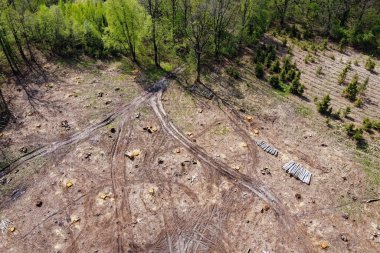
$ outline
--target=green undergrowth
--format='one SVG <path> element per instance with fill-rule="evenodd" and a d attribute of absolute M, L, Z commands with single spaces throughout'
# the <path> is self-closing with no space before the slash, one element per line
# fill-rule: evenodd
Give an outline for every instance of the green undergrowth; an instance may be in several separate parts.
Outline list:
<path fill-rule="evenodd" d="M 312 112 L 312 111 L 309 107 L 302 105 L 298 105 L 296 109 L 296 113 L 301 116 L 307 118 L 311 116 Z"/>
<path fill-rule="evenodd" d="M 370 154 L 362 153 L 357 152 L 356 156 L 356 160 L 362 165 L 363 170 L 365 173 L 371 185 L 378 186 L 380 186 L 380 163 L 373 158 Z"/>

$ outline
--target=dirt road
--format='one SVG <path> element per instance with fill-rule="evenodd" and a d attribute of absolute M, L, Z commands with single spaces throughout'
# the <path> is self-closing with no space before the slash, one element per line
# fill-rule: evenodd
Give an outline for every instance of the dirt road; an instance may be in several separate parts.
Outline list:
<path fill-rule="evenodd" d="M 262 182 L 258 178 L 254 178 L 232 169 L 230 165 L 214 159 L 200 146 L 185 136 L 173 123 L 166 112 L 161 101 L 163 93 L 170 82 L 169 78 L 164 78 L 159 81 L 148 91 L 143 92 L 129 104 L 118 110 L 96 124 L 90 126 L 74 134 L 66 140 L 53 142 L 49 145 L 40 148 L 22 157 L 10 165 L 1 173 L 0 177 L 5 175 L 25 162 L 57 152 L 65 146 L 83 141 L 91 136 L 95 136 L 99 130 L 118 119 L 115 138 L 109 154 L 110 182 L 104 177 L 97 185 L 95 189 L 81 195 L 74 203 L 82 199 L 86 199 L 85 211 L 86 215 L 93 210 L 93 198 L 97 190 L 110 184 L 114 201 L 112 214 L 108 224 L 112 229 L 111 242 L 107 245 L 108 249 L 112 248 L 112 252 L 158 252 L 178 252 L 199 251 L 201 245 L 206 251 L 231 252 L 228 246 L 223 243 L 223 236 L 208 227 L 213 218 L 219 211 L 215 204 L 210 210 L 199 215 L 196 220 L 192 219 L 177 224 L 176 218 L 164 215 L 164 221 L 166 229 L 164 229 L 156 244 L 149 244 L 142 248 L 134 243 L 136 239 L 134 233 L 125 233 L 125 226 L 134 222 L 132 211 L 134 207 L 130 200 L 133 186 L 130 184 L 125 167 L 125 157 L 124 153 L 129 147 L 133 130 L 130 120 L 137 109 L 145 105 L 151 105 L 156 118 L 160 123 L 165 133 L 187 150 L 197 159 L 204 169 L 211 169 L 244 191 L 250 192 L 269 205 L 269 207 L 274 213 L 280 227 L 272 228 L 293 239 L 285 242 L 301 252 L 315 252 L 304 228 L 283 204 L 279 198 Z M 238 133 L 249 145 L 251 161 L 255 159 L 256 147 L 253 140 L 245 133 L 228 107 L 224 107 L 232 124 L 236 127 Z M 79 241 L 86 241 L 89 233 L 101 233 L 86 223 L 79 234 L 72 239 L 71 244 L 65 252 L 78 252 L 80 248 Z M 34 225 L 32 229 L 22 236 L 24 241 L 37 229 L 54 216 L 62 212 L 63 208 L 55 212 Z M 190 231 L 199 230 L 199 235 L 203 238 L 191 240 L 183 245 L 183 229 Z M 231 206 L 235 198 L 227 197 L 226 200 Z M 152 164 L 157 157 L 153 156 L 147 159 Z M 176 208 L 176 204 L 172 203 L 166 210 Z M 162 187 L 167 189 L 171 195 L 172 187 Z M 243 206 L 247 203 L 249 208 L 249 202 L 240 204 Z M 156 181 L 152 177 L 149 181 Z M 152 165 L 146 164 L 149 169 Z M 208 232 L 208 238 L 204 235 Z"/>

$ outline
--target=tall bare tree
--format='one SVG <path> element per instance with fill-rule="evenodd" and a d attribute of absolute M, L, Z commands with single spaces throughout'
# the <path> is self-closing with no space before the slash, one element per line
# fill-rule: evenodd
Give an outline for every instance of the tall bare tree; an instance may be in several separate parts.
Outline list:
<path fill-rule="evenodd" d="M 212 26 L 211 10 L 210 1 L 206 0 L 205 1 L 197 3 L 193 12 L 191 13 L 190 24 L 187 31 L 190 42 L 196 58 L 196 81 L 201 82 L 200 78 L 201 72 L 202 61 L 202 57 L 205 52 L 205 49 L 210 42 L 211 36 L 210 30 Z"/>

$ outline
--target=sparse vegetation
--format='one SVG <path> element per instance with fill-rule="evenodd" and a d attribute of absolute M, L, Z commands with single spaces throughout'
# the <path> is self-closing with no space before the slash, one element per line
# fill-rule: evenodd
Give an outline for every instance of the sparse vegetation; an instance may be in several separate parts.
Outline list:
<path fill-rule="evenodd" d="M 363 104 L 363 102 L 361 98 L 360 97 L 356 99 L 354 103 L 355 107 L 361 107 Z"/>
<path fill-rule="evenodd" d="M 299 76 L 295 77 L 292 81 L 290 85 L 290 87 L 289 91 L 293 94 L 298 95 L 302 95 L 304 91 L 304 88 L 303 84 L 300 83 Z"/>
<path fill-rule="evenodd" d="M 371 72 L 374 71 L 376 64 L 371 58 L 368 58 L 366 61 L 365 66 L 366 70 L 371 71 Z"/>
<path fill-rule="evenodd" d="M 351 107 L 347 106 L 343 111 L 342 113 L 344 114 L 342 116 L 346 118 L 347 117 L 348 117 L 351 112 Z"/>
<path fill-rule="evenodd" d="M 380 131 L 380 120 L 372 120 L 368 118 L 365 118 L 363 121 L 363 129 L 366 131 L 371 131 L 372 129 L 378 131 Z"/>
<path fill-rule="evenodd" d="M 343 91 L 343 96 L 347 98 L 352 102 L 354 102 L 356 99 L 359 92 L 358 81 L 358 75 L 356 74 L 353 78 L 352 80 L 348 85 Z"/>
<path fill-rule="evenodd" d="M 282 37 L 281 43 L 282 41 L 282 46 L 285 47 L 287 46 L 287 39 L 285 36 L 283 39 Z"/>
<path fill-rule="evenodd" d="M 274 61 L 271 66 L 270 71 L 273 73 L 280 73 L 281 69 L 280 62 L 278 59 Z"/>
<path fill-rule="evenodd" d="M 377 210 L 380 182 L 379 152 L 380 146 L 379 83 L 380 27 L 379 0 L 331 0 L 309 1 L 283 0 L 186 0 L 182 1 L 138 0 L 76 0 L 72 1 L 0 0 L 0 185 L 2 250 L 16 252 L 60 251 L 103 252 L 128 251 L 162 251 L 246 252 L 279 251 L 314 252 L 376 251 L 380 214 Z M 9 102 L 12 113 L 8 125 L 3 129 L 3 103 Z M 359 153 L 362 164 L 354 160 Z M 321 215 L 328 208 L 329 217 Z"/>
<path fill-rule="evenodd" d="M 312 110 L 308 107 L 301 105 L 298 107 L 297 108 L 296 112 L 300 115 L 304 117 L 308 117 L 312 114 Z"/>
<path fill-rule="evenodd" d="M 362 128 L 358 128 L 352 123 L 350 123 L 345 125 L 345 130 L 348 136 L 357 142 L 359 142 L 363 140 L 363 130 Z"/>
<path fill-rule="evenodd" d="M 268 46 L 264 44 L 259 46 L 259 48 L 253 57 L 253 61 L 256 65 L 255 68 L 255 74 L 257 78 L 263 79 L 265 75 L 265 69 L 269 69 L 270 72 L 273 64 L 276 64 L 276 55 L 275 48 L 271 45 Z"/>
<path fill-rule="evenodd" d="M 319 66 L 316 72 L 317 76 L 319 76 L 323 75 L 323 73 L 322 68 L 323 70 L 322 66 Z"/>
<path fill-rule="evenodd" d="M 332 108 L 330 104 L 331 103 L 331 99 L 329 94 L 328 94 L 324 96 L 321 101 L 317 102 L 317 109 L 320 114 L 327 116 L 331 115 L 332 111 Z"/>
<path fill-rule="evenodd" d="M 230 67 L 226 68 L 226 73 L 231 77 L 235 79 L 239 79 L 240 78 L 240 74 L 238 70 L 239 69 L 237 69 L 234 67 Z"/>
<path fill-rule="evenodd" d="M 265 73 L 263 64 L 259 62 L 259 64 L 258 62 L 255 66 L 255 74 L 257 78 L 262 79 L 264 78 L 264 75 Z"/>
<path fill-rule="evenodd" d="M 327 50 L 328 48 L 328 39 L 324 39 L 322 45 L 322 50 Z"/>
<path fill-rule="evenodd" d="M 269 81 L 269 83 L 272 87 L 277 89 L 281 87 L 280 85 L 280 81 L 279 76 L 275 74 L 275 75 L 270 76 Z"/>
<path fill-rule="evenodd" d="M 365 118 L 363 121 L 363 129 L 366 131 L 370 131 L 372 128 L 372 122 L 369 118 Z"/>
<path fill-rule="evenodd" d="M 358 89 L 359 93 L 363 93 L 367 88 L 369 80 L 369 76 L 368 78 L 367 76 L 363 83 L 359 84 L 359 85 Z"/>
<path fill-rule="evenodd" d="M 345 38 L 342 38 L 339 43 L 339 51 L 343 53 L 344 53 L 346 45 L 346 43 L 347 43 Z"/>
<path fill-rule="evenodd" d="M 338 83 L 339 85 L 343 85 L 345 84 L 347 75 L 349 70 L 351 70 L 351 65 L 349 62 L 342 71 L 339 76 Z"/>

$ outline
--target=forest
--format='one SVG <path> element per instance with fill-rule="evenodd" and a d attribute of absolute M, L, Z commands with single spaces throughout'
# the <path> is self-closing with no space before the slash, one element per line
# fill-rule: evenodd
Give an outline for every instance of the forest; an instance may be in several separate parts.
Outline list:
<path fill-rule="evenodd" d="M 216 61 L 222 57 L 234 57 L 242 47 L 255 45 L 262 35 L 269 30 L 280 33 L 286 33 L 293 37 L 308 40 L 318 36 L 326 37 L 343 45 L 350 45 L 371 54 L 378 53 L 380 45 L 380 2 L 376 0 L 207 0 L 112 0 L 103 1 L 93 0 L 70 1 L 22 0 L 0 0 L 0 41 L 1 45 L 0 66 L 1 73 L 23 74 L 33 69 L 33 65 L 38 63 L 38 54 L 70 58 L 85 55 L 96 58 L 114 57 L 120 55 L 125 55 L 135 62 L 146 66 L 151 65 L 164 68 L 171 63 L 185 62 L 195 66 L 198 82 L 204 60 Z"/>
<path fill-rule="evenodd" d="M 350 45 L 368 54 L 375 55 L 379 53 L 380 41 L 380 2 L 375 0 L 196 0 L 113 0 L 101 1 L 95 0 L 69 1 L 21 0 L 0 1 L 0 72 L 2 77 L 15 76 L 19 79 L 31 73 L 44 76 L 39 66 L 39 59 L 79 59 L 84 55 L 97 59 L 125 56 L 142 69 L 153 69 L 161 71 L 169 71 L 182 64 L 186 64 L 186 68 L 196 76 L 195 80 L 199 83 L 204 66 L 212 66 L 224 57 L 231 58 L 237 55 L 242 48 L 249 47 L 254 48 L 265 33 L 281 34 L 300 40 L 311 40 L 320 37 L 339 43 L 340 48 Z M 0 99 L 2 112 L 7 110 L 4 99 Z M 298 83 L 292 93 L 301 91 Z M 256 72 L 262 72 L 260 63 Z"/>

